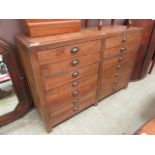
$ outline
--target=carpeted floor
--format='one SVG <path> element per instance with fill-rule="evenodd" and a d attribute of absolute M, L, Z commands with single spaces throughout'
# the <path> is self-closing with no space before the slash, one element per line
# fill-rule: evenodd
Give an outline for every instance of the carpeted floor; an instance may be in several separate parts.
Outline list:
<path fill-rule="evenodd" d="M 155 116 L 155 69 L 152 74 L 147 76 L 145 79 L 137 82 L 131 82 L 128 88 L 120 91 L 112 96 L 108 97 L 99 103 L 99 105 L 95 107 L 93 106 L 75 116 L 68 120 L 62 123 L 53 129 L 53 132 L 49 133 L 54 135 L 61 134 L 59 135 L 66 134 L 108 134 L 112 135 L 119 134 L 132 134 L 142 125 L 153 117 Z M 5 126 L 0 129 L 0 134 L 47 134 L 43 123 L 35 109 L 33 109 L 22 118 L 10 124 Z"/>

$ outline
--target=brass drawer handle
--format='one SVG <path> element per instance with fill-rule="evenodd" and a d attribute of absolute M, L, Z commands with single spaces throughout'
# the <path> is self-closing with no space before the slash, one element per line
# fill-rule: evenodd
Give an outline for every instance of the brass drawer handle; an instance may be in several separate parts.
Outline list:
<path fill-rule="evenodd" d="M 72 84 L 73 87 L 75 87 L 79 85 L 79 82 L 77 81 L 73 81 Z"/>
<path fill-rule="evenodd" d="M 127 41 L 127 37 L 123 37 L 122 39 L 122 43 L 125 43 Z"/>
<path fill-rule="evenodd" d="M 124 47 L 123 46 L 120 50 L 121 53 L 125 51 L 127 49 Z"/>
<path fill-rule="evenodd" d="M 79 48 L 77 47 L 75 47 L 71 49 L 71 53 L 74 54 L 78 52 L 79 50 Z"/>
<path fill-rule="evenodd" d="M 74 107 L 73 110 L 74 112 L 78 111 L 78 107 Z"/>
<path fill-rule="evenodd" d="M 117 69 L 120 69 L 121 67 L 121 65 L 119 65 L 118 64 Z"/>
<path fill-rule="evenodd" d="M 123 58 L 121 57 L 119 57 L 119 61 L 122 61 Z"/>
<path fill-rule="evenodd" d="M 80 101 L 78 99 L 74 99 L 72 102 L 74 104 L 76 104 Z"/>
<path fill-rule="evenodd" d="M 78 73 L 80 72 L 76 71 L 72 73 L 72 77 L 75 78 L 80 74 Z"/>
<path fill-rule="evenodd" d="M 75 90 L 75 92 L 74 90 L 72 94 L 74 97 L 79 95 L 79 91 Z"/>
<path fill-rule="evenodd" d="M 74 66 L 76 66 L 79 62 L 79 60 L 74 60 L 70 63 Z"/>

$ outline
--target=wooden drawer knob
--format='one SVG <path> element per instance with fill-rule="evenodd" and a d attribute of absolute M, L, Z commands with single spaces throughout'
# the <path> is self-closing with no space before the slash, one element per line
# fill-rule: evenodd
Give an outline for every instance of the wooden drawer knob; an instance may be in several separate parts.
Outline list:
<path fill-rule="evenodd" d="M 121 53 L 125 51 L 127 49 L 124 47 L 123 46 L 120 50 Z"/>
<path fill-rule="evenodd" d="M 78 99 L 74 99 L 72 102 L 74 104 L 76 104 L 80 101 Z"/>
<path fill-rule="evenodd" d="M 123 57 L 120 56 L 119 59 L 119 61 L 122 61 Z"/>
<path fill-rule="evenodd" d="M 117 84 L 119 82 L 116 80 L 115 79 L 114 84 Z"/>
<path fill-rule="evenodd" d="M 118 64 L 117 69 L 120 69 L 121 67 L 121 65 L 119 65 Z"/>
<path fill-rule="evenodd" d="M 115 72 L 115 77 L 118 77 L 119 75 L 118 71 L 116 74 Z"/>
<path fill-rule="evenodd" d="M 125 43 L 127 41 L 127 37 L 123 37 L 122 39 L 122 43 Z"/>
<path fill-rule="evenodd" d="M 76 90 L 75 91 L 74 90 L 72 94 L 75 98 L 76 95 L 77 97 L 79 93 L 80 92 Z"/>
<path fill-rule="evenodd" d="M 72 77 L 75 78 L 80 74 L 78 73 L 80 72 L 76 71 L 72 73 Z"/>
<path fill-rule="evenodd" d="M 74 66 L 76 66 L 79 62 L 79 60 L 74 60 L 70 63 Z"/>
<path fill-rule="evenodd" d="M 75 47 L 71 49 L 71 53 L 74 54 L 78 52 L 79 50 L 79 48 L 77 47 Z"/>
<path fill-rule="evenodd" d="M 115 85 L 113 88 L 113 91 L 116 91 L 117 89 L 117 87 Z"/>
<path fill-rule="evenodd" d="M 78 111 L 78 107 L 74 107 L 73 110 L 74 112 Z"/>
<path fill-rule="evenodd" d="M 73 81 L 72 86 L 75 87 L 79 85 L 79 82 L 77 81 Z"/>

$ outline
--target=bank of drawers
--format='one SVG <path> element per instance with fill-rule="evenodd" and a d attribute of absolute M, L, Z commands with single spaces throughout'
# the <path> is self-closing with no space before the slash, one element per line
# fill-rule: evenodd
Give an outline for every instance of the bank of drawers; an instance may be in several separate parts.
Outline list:
<path fill-rule="evenodd" d="M 99 62 L 100 58 L 101 40 L 98 40 L 93 41 L 71 45 L 54 49 L 38 52 L 38 58 L 40 66 L 40 71 L 44 89 L 46 96 L 46 108 L 49 114 L 50 119 L 52 124 L 55 125 L 72 116 L 73 115 L 95 103 L 96 92 L 98 75 Z"/>
<path fill-rule="evenodd" d="M 54 90 L 49 92 L 46 97 L 48 109 L 50 109 L 50 115 L 52 119 L 53 125 L 55 125 L 60 122 L 74 115 L 80 111 L 88 107 L 94 103 L 95 102 L 96 92 L 96 86 L 98 77 L 97 74 L 93 74 L 93 75 L 81 79 L 77 81 L 78 83 L 79 84 L 75 86 L 70 83 L 69 83 Z"/>
<path fill-rule="evenodd" d="M 29 38 L 23 35 L 17 35 L 16 40 L 25 74 L 27 78 L 31 93 L 36 107 L 44 121 L 48 132 L 56 125 L 67 119 L 88 107 L 96 103 L 103 98 L 127 86 L 135 59 L 136 52 L 140 43 L 142 33 L 142 29 L 133 27 L 127 28 L 124 26 L 112 26 L 103 28 L 100 32 L 93 28 L 89 29 L 84 29 L 77 33 L 71 33 L 59 35 L 34 38 Z"/>
<path fill-rule="evenodd" d="M 136 54 L 137 49 L 139 45 L 140 38 L 141 38 L 140 34 L 132 34 L 128 35 L 122 34 L 124 35 L 109 38 L 105 40 L 105 48 L 103 52 L 101 71 L 101 81 L 99 95 L 99 100 L 109 95 L 118 90 L 127 86 L 134 62 Z"/>

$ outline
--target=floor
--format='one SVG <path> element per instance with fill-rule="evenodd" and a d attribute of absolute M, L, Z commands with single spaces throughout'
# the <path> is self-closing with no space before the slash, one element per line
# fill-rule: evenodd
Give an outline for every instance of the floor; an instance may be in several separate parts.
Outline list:
<path fill-rule="evenodd" d="M 98 106 L 95 107 L 93 106 L 75 116 L 68 120 L 62 123 L 53 129 L 53 130 L 50 134 L 54 135 L 77 134 L 95 134 L 101 135 L 106 134 L 111 135 L 132 134 L 142 125 L 153 117 L 155 116 L 155 69 L 152 74 L 147 76 L 145 79 L 137 82 L 131 82 L 126 90 L 124 89 L 100 102 Z M 43 123 L 35 109 L 33 109 L 26 115 L 23 118 L 1 128 L 0 130 L 0 134 L 47 134 Z"/>
<path fill-rule="evenodd" d="M 18 103 L 18 99 L 14 91 L 12 91 L 12 94 L 7 97 L 6 97 L 2 99 L 0 99 L 0 116 L 1 116 L 8 113 L 12 111 L 14 111 L 14 110 L 16 107 Z M 0 84 L 0 88 L 3 90 L 12 90 L 13 86 L 12 88 L 12 82 L 10 81 L 8 81 Z"/>

